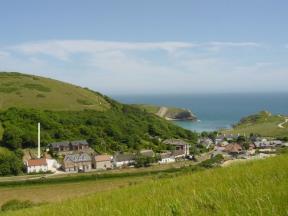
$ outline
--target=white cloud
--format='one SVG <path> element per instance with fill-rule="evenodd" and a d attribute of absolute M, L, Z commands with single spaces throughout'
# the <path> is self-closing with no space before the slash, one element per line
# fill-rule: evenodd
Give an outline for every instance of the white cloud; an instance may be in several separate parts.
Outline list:
<path fill-rule="evenodd" d="M 275 83 L 282 84 L 288 75 L 283 68 L 278 68 L 274 73 L 275 65 L 258 56 L 259 51 L 254 52 L 254 60 L 244 52 L 238 52 L 239 49 L 257 50 L 263 45 L 252 42 L 209 42 L 201 43 L 177 42 L 117 42 L 90 40 L 52 40 L 54 41 L 31 42 L 0 48 L 0 70 L 27 72 L 42 75 L 88 87 L 105 93 L 110 92 L 184 92 L 215 91 L 219 90 L 228 91 L 241 89 L 266 88 L 272 79 Z M 282 75 L 273 78 L 271 74 Z M 263 77 L 258 74 L 266 72 Z"/>
<path fill-rule="evenodd" d="M 252 42 L 214 42 L 202 43 L 180 42 L 175 41 L 157 42 L 118 42 L 108 41 L 86 40 L 54 40 L 48 41 L 26 43 L 9 47 L 6 49 L 29 55 L 42 54 L 49 55 L 58 58 L 62 60 L 68 60 L 70 55 L 80 53 L 90 53 L 90 54 L 102 52 L 121 51 L 144 51 L 159 50 L 163 50 L 169 53 L 173 53 L 179 50 L 183 49 L 204 48 L 213 50 L 230 47 L 232 48 L 249 47 L 259 47 L 260 44 Z"/>

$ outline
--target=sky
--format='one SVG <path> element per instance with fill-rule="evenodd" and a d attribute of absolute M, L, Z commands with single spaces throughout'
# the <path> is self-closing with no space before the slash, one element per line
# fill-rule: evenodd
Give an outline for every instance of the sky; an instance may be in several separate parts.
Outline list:
<path fill-rule="evenodd" d="M 288 32 L 287 28 L 288 18 L 288 1 L 284 0 L 178 0 L 147 0 L 143 1 L 129 0 L 41 0 L 0 0 L 0 71 L 15 71 L 48 77 L 90 88 L 105 94 L 166 94 L 181 93 L 190 94 L 195 93 L 288 92 Z"/>

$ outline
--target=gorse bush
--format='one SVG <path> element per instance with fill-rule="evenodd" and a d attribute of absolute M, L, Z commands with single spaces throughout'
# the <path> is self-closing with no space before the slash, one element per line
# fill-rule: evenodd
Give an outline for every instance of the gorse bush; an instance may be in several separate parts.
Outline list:
<path fill-rule="evenodd" d="M 16 200 L 12 200 L 8 201 L 1 206 L 1 211 L 7 211 L 16 210 L 32 207 L 36 205 L 32 202 L 28 200 L 22 201 L 18 200 L 14 199 Z"/>

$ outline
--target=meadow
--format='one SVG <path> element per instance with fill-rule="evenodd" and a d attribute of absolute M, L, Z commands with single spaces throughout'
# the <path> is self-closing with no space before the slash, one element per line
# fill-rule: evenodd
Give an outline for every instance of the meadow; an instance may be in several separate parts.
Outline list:
<path fill-rule="evenodd" d="M 216 168 L 198 172 L 185 172 L 180 175 L 170 175 L 158 178 L 148 178 L 143 181 L 132 183 L 134 178 L 129 178 L 130 182 L 127 187 L 116 187 L 106 191 L 99 191 L 96 193 L 59 202 L 44 204 L 40 206 L 16 211 L 7 211 L 2 215 L 66 215 L 164 215 L 274 215 L 287 215 L 288 211 L 287 207 L 288 203 L 288 156 L 286 154 L 263 160 L 252 161 L 223 168 Z M 52 190 L 52 194 L 53 192 L 57 198 L 57 190 Z M 92 187 L 88 183 L 87 188 Z"/>

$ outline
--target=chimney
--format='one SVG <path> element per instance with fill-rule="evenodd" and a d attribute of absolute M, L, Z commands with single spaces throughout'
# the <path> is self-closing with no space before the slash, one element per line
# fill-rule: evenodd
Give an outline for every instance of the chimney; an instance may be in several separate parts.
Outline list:
<path fill-rule="evenodd" d="M 38 158 L 39 160 L 41 156 L 40 153 L 40 123 L 38 123 Z"/>

